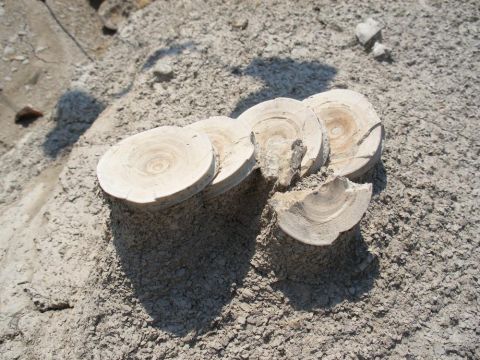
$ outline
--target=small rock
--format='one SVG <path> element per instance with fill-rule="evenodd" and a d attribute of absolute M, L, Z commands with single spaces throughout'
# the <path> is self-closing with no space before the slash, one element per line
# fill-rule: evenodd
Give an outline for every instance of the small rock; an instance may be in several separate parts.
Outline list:
<path fill-rule="evenodd" d="M 153 71 L 154 76 L 155 75 L 157 81 L 162 82 L 170 81 L 173 77 L 174 73 L 172 68 L 169 64 L 165 62 L 160 61 L 155 64 Z"/>
<path fill-rule="evenodd" d="M 27 124 L 36 119 L 43 116 L 43 113 L 29 106 L 25 106 L 15 114 L 15 123 L 18 123 Z"/>
<path fill-rule="evenodd" d="M 246 318 L 242 316 L 237 319 L 239 324 L 244 325 L 246 324 Z"/>
<path fill-rule="evenodd" d="M 358 40 L 365 48 L 370 48 L 376 40 L 381 40 L 381 27 L 380 23 L 375 20 L 369 17 L 365 22 L 358 24 L 355 30 L 355 33 Z"/>
<path fill-rule="evenodd" d="M 12 46 L 7 45 L 4 49 L 3 54 L 6 56 L 14 54 L 15 50 Z"/>
<path fill-rule="evenodd" d="M 234 20 L 233 19 L 232 24 L 231 22 L 232 27 L 243 30 L 247 28 L 248 24 L 248 19 L 244 18 L 238 18 Z"/>
<path fill-rule="evenodd" d="M 27 60 L 26 59 L 26 57 L 22 55 L 20 55 L 13 57 L 12 60 L 21 61 Z"/>
<path fill-rule="evenodd" d="M 374 58 L 381 61 L 384 60 L 390 60 L 391 58 L 391 50 L 380 42 L 375 42 L 375 43 L 372 50 L 372 54 Z"/>

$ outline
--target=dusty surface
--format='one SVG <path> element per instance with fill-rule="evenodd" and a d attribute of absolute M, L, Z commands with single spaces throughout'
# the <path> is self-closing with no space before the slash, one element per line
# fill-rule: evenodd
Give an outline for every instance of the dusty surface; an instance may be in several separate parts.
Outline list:
<path fill-rule="evenodd" d="M 16 136 L 1 156 L 0 221 L 0 357 L 5 359 L 54 358 L 130 359 L 193 358 L 290 358 L 433 358 L 480 358 L 479 295 L 479 128 L 479 10 L 476 1 L 457 3 L 425 1 L 381 4 L 374 2 L 343 3 L 329 2 L 265 5 L 258 0 L 235 4 L 157 1 L 132 15 L 101 59 L 72 70 L 70 91 L 62 95 L 55 112 Z M 282 258 L 275 255 L 283 246 L 272 239 L 267 202 L 268 186 L 253 176 L 249 187 L 235 193 L 234 203 L 203 204 L 163 214 L 140 214 L 112 205 L 102 196 L 95 178 L 95 165 L 106 148 L 125 136 L 160 125 L 185 124 L 214 115 L 236 116 L 254 103 L 281 95 L 300 99 L 332 87 L 347 87 L 367 95 L 385 124 L 386 138 L 382 161 L 371 174 L 375 191 L 350 258 L 328 273 L 311 271 L 303 281 L 289 279 Z M 371 16 L 384 23 L 383 43 L 393 49 L 391 64 L 378 62 L 353 40 L 355 25 Z M 173 77 L 159 83 L 151 68 L 160 60 L 173 68 Z M 317 186 L 325 177 L 313 175 L 298 186 Z M 47 129 L 58 129 L 53 138 Z"/>

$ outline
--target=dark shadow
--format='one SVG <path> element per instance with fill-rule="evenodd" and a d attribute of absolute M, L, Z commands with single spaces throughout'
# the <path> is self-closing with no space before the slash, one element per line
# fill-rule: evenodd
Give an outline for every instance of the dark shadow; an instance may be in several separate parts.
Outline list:
<path fill-rule="evenodd" d="M 288 97 L 300 100 L 317 93 L 327 90 L 331 81 L 335 76 L 337 72 L 335 68 L 317 61 L 299 61 L 288 58 L 255 58 L 249 65 L 244 68 L 232 68 L 232 73 L 239 76 L 251 76 L 260 79 L 264 84 L 261 90 L 255 92 L 240 100 L 230 115 L 232 117 L 236 117 L 250 107 L 263 101 L 270 100 L 277 97 Z"/>
<path fill-rule="evenodd" d="M 88 0 L 89 4 L 94 10 L 98 10 L 100 6 L 104 0 Z"/>
<path fill-rule="evenodd" d="M 149 56 L 142 67 L 142 71 L 147 70 L 153 66 L 160 59 L 166 56 L 173 55 L 177 55 L 181 53 L 186 49 L 190 49 L 195 47 L 195 43 L 191 41 L 188 41 L 183 43 L 174 43 L 167 47 L 159 49 Z"/>
<path fill-rule="evenodd" d="M 103 35 L 112 36 L 116 34 L 117 32 L 117 30 L 108 28 L 105 26 L 103 26 L 102 29 L 102 33 Z"/>
<path fill-rule="evenodd" d="M 39 119 L 39 117 L 33 116 L 29 117 L 25 117 L 25 119 L 20 122 L 18 120 L 17 123 L 19 124 L 23 127 L 29 127 L 35 120 Z"/>
<path fill-rule="evenodd" d="M 211 330 L 215 327 L 216 318 L 224 306 L 230 302 L 249 269 L 249 262 L 254 250 L 256 237 L 260 226 L 260 215 L 267 199 L 261 186 L 256 185 L 247 188 L 231 198 L 220 198 L 217 202 L 205 203 L 192 199 L 171 209 L 152 213 L 129 209 L 115 202 L 111 202 L 111 218 L 110 225 L 116 250 L 119 257 L 122 269 L 132 285 L 134 293 L 152 319 L 150 325 L 179 336 L 188 336 L 190 342 L 194 342 L 197 336 Z"/>
<path fill-rule="evenodd" d="M 288 269 L 285 278 L 272 285 L 276 289 L 281 290 L 295 308 L 309 311 L 322 309 L 326 310 L 345 300 L 356 301 L 367 294 L 372 289 L 375 279 L 379 273 L 378 261 L 369 251 L 357 225 L 350 235 L 336 240 L 336 242 L 344 242 L 339 246 L 341 250 L 338 254 L 328 253 L 331 263 L 318 266 L 319 257 L 316 253 L 324 251 L 324 248 L 311 246 L 300 243 L 295 244 L 296 249 L 281 257 L 273 256 L 271 262 L 279 268 L 295 264 L 299 259 L 293 260 L 294 254 L 302 256 L 300 270 L 296 269 L 292 275 Z"/>
<path fill-rule="evenodd" d="M 387 186 L 387 172 L 385 168 L 382 160 L 380 160 L 375 166 L 373 170 L 373 173 L 371 178 L 371 182 L 373 185 L 373 194 L 376 195 L 384 191 Z"/>
<path fill-rule="evenodd" d="M 28 106 L 27 106 L 22 109 L 16 113 L 15 118 L 15 123 L 19 124 L 23 127 L 27 127 L 31 124 L 36 120 L 42 117 L 43 117 L 43 113 L 40 112 Z"/>
<path fill-rule="evenodd" d="M 156 50 L 153 54 L 150 55 L 142 66 L 141 71 L 145 71 L 151 68 L 155 65 L 157 61 L 166 56 L 179 54 L 186 49 L 190 49 L 195 47 L 195 43 L 190 41 L 188 42 L 178 44 L 174 43 L 167 47 Z M 120 98 L 129 93 L 133 86 L 134 82 L 133 80 L 124 88 L 112 96 L 115 98 Z"/>
<path fill-rule="evenodd" d="M 43 145 L 43 149 L 45 154 L 50 157 L 55 157 L 63 150 L 74 144 L 79 138 L 94 122 L 105 107 L 103 103 L 99 101 L 91 95 L 81 90 L 69 90 L 62 95 L 57 103 L 55 112 L 53 118 L 56 123 L 55 128 L 49 132 Z"/>
<path fill-rule="evenodd" d="M 354 178 L 354 182 L 362 184 L 367 183 L 371 183 L 373 188 L 372 191 L 373 195 L 377 195 L 384 191 L 387 185 L 387 173 L 382 160 L 381 160 L 376 163 L 374 167 L 358 178 Z"/>

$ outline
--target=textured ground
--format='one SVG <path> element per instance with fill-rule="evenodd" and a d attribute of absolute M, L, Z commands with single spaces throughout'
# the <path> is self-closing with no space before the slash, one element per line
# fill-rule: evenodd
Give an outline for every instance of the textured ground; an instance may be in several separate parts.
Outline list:
<path fill-rule="evenodd" d="M 480 359 L 479 262 L 479 127 L 479 5 L 474 1 L 362 2 L 268 2 L 165 2 L 159 0 L 132 15 L 101 59 L 72 70 L 74 80 L 41 130 L 25 132 L 0 159 L 0 359 L 68 358 L 119 359 L 207 358 L 258 359 L 433 358 Z M 271 239 L 266 203 L 268 190 L 257 176 L 234 197 L 235 208 L 225 203 L 181 208 L 172 213 L 145 215 L 129 211 L 104 200 L 95 178 L 95 163 L 108 146 L 125 136 L 160 125 L 185 124 L 213 115 L 237 115 L 255 103 L 278 96 L 301 98 L 334 87 L 345 87 L 366 94 L 385 125 L 386 139 L 382 160 L 371 176 L 375 195 L 362 223 L 352 258 L 334 271 L 322 274 L 315 265 L 303 278 L 285 266 L 281 243 Z M 370 15 L 384 23 L 383 42 L 394 50 L 392 63 L 378 62 L 354 42 L 354 26 Z M 169 81 L 157 82 L 152 71 L 158 62 L 169 62 L 175 76 Z M 306 183 L 321 183 L 322 176 L 312 176 Z M 53 138 L 45 129 L 58 129 Z"/>

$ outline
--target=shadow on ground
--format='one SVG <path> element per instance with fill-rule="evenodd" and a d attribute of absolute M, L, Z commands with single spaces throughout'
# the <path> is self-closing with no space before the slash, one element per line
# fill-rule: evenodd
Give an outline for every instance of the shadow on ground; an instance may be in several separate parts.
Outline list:
<path fill-rule="evenodd" d="M 130 210 L 118 204 L 112 203 L 111 212 L 111 229 L 114 243 L 123 271 L 132 285 L 136 296 L 152 319 L 150 325 L 179 336 L 191 336 L 193 341 L 196 336 L 212 329 L 223 307 L 230 302 L 237 287 L 241 285 L 245 276 L 249 269 L 249 262 L 254 250 L 255 240 L 260 227 L 260 215 L 266 201 L 265 192 L 261 191 L 261 186 L 250 186 L 224 203 L 220 204 L 201 204 L 192 200 L 184 204 L 166 211 L 150 214 Z"/>
<path fill-rule="evenodd" d="M 43 150 L 46 155 L 53 158 L 57 157 L 62 150 L 70 148 L 79 138 L 93 123 L 106 106 L 91 95 L 81 90 L 69 90 L 61 96 L 57 104 L 53 118 L 56 123 L 55 128 L 49 132 L 43 145 Z"/>
<path fill-rule="evenodd" d="M 309 311 L 321 309 L 327 310 L 344 301 L 356 301 L 370 292 L 379 273 L 378 259 L 370 252 L 363 236 L 360 223 L 351 230 L 343 234 L 330 246 L 326 248 L 313 246 L 301 243 L 283 235 L 272 237 L 273 241 L 268 246 L 267 252 L 271 266 L 281 280 L 274 284 L 273 288 L 281 291 L 290 302 L 294 308 Z M 374 195 L 381 193 L 387 186 L 387 172 L 381 160 L 374 167 L 359 179 L 354 180 L 358 183 L 372 183 L 373 187 L 372 191 Z"/>
<path fill-rule="evenodd" d="M 356 226 L 347 237 L 337 239 L 335 245 L 340 245 L 341 250 L 337 254 L 327 253 L 332 263 L 324 266 L 320 265 L 318 254 L 325 250 L 321 247 L 311 246 L 299 243 L 295 244 L 296 251 L 285 245 L 281 256 L 272 256 L 272 265 L 277 268 L 292 266 L 299 261 L 297 256 L 301 256 L 302 266 L 297 269 L 287 269 L 284 278 L 274 284 L 273 288 L 281 291 L 294 308 L 307 311 L 312 311 L 322 309 L 326 310 L 344 301 L 356 301 L 369 292 L 373 287 L 375 279 L 379 275 L 378 259 L 368 251 L 368 247 L 363 238 L 359 226 Z M 286 248 L 289 254 L 284 254 Z"/>
<path fill-rule="evenodd" d="M 375 195 L 379 194 L 384 191 L 387 186 L 387 172 L 384 166 L 384 164 L 382 160 L 380 160 L 375 166 L 373 169 L 373 173 L 368 182 L 371 182 L 373 186 L 373 195 Z"/>
<path fill-rule="evenodd" d="M 236 117 L 250 107 L 263 101 L 270 100 L 277 97 L 288 97 L 300 100 L 317 93 L 327 90 L 337 71 L 334 67 L 328 65 L 317 61 L 299 61 L 288 58 L 283 58 L 273 57 L 271 58 L 255 58 L 249 65 L 244 68 L 232 68 L 232 73 L 238 76 L 250 76 L 261 80 L 265 84 L 260 90 L 250 94 L 239 101 L 230 115 L 232 117 Z"/>
<path fill-rule="evenodd" d="M 154 53 L 149 56 L 142 67 L 142 71 L 148 70 L 155 65 L 157 61 L 167 56 L 177 55 L 182 53 L 185 49 L 194 49 L 196 44 L 191 41 L 188 41 L 180 43 L 173 43 L 166 47 L 158 49 Z"/>
<path fill-rule="evenodd" d="M 269 224 L 261 223 L 270 188 L 256 172 L 249 186 L 233 195 L 229 193 L 216 204 L 191 201 L 162 212 L 146 213 L 131 210 L 117 203 L 111 203 L 110 226 L 122 269 L 132 285 L 134 293 L 152 319 L 150 325 L 178 336 L 190 337 L 192 341 L 199 335 L 214 329 L 224 306 L 229 303 L 251 267 L 251 260 L 258 245 L 256 241 L 259 231 Z M 333 268 L 325 269 L 317 268 L 318 273 L 305 273 L 316 278 L 313 282 L 293 280 L 286 277 L 272 285 L 283 292 L 295 308 L 309 310 L 330 307 L 346 299 L 354 301 L 370 290 L 378 273 L 378 265 L 375 257 L 369 253 L 359 231 L 353 240 L 347 244 L 347 256 Z M 236 116 L 247 108 L 264 100 L 285 96 L 301 99 L 327 89 L 336 72 L 333 67 L 316 62 L 300 62 L 289 59 L 272 58 L 268 59 L 256 59 L 244 69 L 233 69 L 234 74 L 258 77 L 265 83 L 262 89 L 240 100 L 232 114 Z M 316 249 L 305 248 L 303 262 L 308 268 Z M 146 69 L 164 55 L 164 50 L 160 50 L 146 62 Z M 266 267 L 275 267 L 286 259 L 272 255 Z M 285 245 L 278 241 L 278 247 L 285 255 Z"/>

